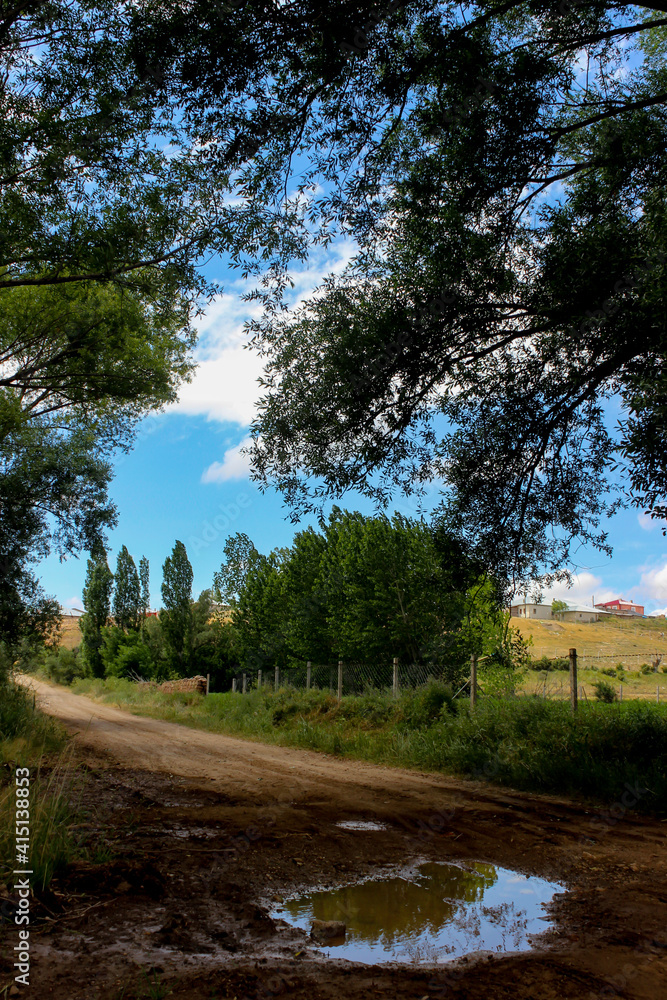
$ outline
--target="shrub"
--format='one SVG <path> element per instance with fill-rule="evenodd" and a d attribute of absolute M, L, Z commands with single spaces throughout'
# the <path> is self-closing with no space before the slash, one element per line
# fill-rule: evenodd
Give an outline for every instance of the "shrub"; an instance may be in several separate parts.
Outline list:
<path fill-rule="evenodd" d="M 611 703 L 617 700 L 617 694 L 614 688 L 606 681 L 600 679 L 594 683 L 594 687 L 596 699 L 599 701 L 607 703 Z"/>
<path fill-rule="evenodd" d="M 616 677 L 617 672 L 615 668 L 608 667 L 610 668 L 602 668 L 600 672 L 605 675 L 611 677 Z"/>
<path fill-rule="evenodd" d="M 641 674 L 647 675 L 653 672 L 652 666 L 647 663 L 642 663 L 640 667 Z"/>
<path fill-rule="evenodd" d="M 56 651 L 46 654 L 44 661 L 44 670 L 49 678 L 60 684 L 71 685 L 75 679 L 84 677 L 86 673 L 84 665 L 78 649 L 69 650 L 62 647 Z"/>
<path fill-rule="evenodd" d="M 558 671 L 569 670 L 569 659 L 562 657 L 551 658 L 543 656 L 530 662 L 530 669 L 538 671 Z"/>
<path fill-rule="evenodd" d="M 431 680 L 425 686 L 403 694 L 397 707 L 399 717 L 409 728 L 414 729 L 428 726 L 443 716 L 456 714 L 456 707 L 451 688 L 443 682 L 438 680 Z"/>

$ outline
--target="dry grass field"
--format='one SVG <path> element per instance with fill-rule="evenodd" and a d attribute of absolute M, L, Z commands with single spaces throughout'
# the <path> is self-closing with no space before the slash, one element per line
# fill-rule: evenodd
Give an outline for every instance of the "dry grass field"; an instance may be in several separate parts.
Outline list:
<path fill-rule="evenodd" d="M 72 649 L 80 644 L 81 640 L 81 634 L 79 624 L 79 618 L 64 616 L 62 620 L 62 629 L 60 643 L 61 646 L 67 649 Z"/>
<path fill-rule="evenodd" d="M 667 661 L 667 621 L 663 619 L 624 618 L 611 616 L 596 623 L 581 624 L 568 622 L 546 621 L 526 621 L 516 618 L 512 618 L 512 626 L 516 626 L 523 636 L 532 640 L 532 655 L 536 658 L 544 656 L 552 657 L 567 656 L 569 648 L 574 647 L 581 657 L 601 657 L 614 663 L 623 662 L 630 666 L 649 661 L 657 653 L 662 653 Z"/>

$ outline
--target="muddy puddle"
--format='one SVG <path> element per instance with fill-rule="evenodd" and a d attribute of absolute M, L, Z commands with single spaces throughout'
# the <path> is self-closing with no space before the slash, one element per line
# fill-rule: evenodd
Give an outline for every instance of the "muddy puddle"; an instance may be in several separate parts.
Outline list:
<path fill-rule="evenodd" d="M 285 900 L 272 914 L 310 933 L 313 920 L 343 922 L 346 933 L 335 938 L 320 937 L 321 949 L 331 956 L 371 964 L 387 962 L 428 963 L 444 962 L 469 953 L 483 951 L 498 953 L 529 950 L 533 936 L 547 930 L 550 925 L 545 906 L 563 887 L 558 884 L 485 863 L 458 864 L 435 862 L 426 862 L 413 867 L 330 890 L 317 890 Z"/>
<path fill-rule="evenodd" d="M 349 819 L 340 821 L 335 824 L 338 828 L 355 831 L 383 831 L 388 829 L 387 824 L 378 821 L 360 820 Z"/>

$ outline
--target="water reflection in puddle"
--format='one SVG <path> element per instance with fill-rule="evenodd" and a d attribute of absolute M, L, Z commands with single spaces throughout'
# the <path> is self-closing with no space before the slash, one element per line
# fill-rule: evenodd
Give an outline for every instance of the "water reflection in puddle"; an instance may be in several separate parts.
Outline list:
<path fill-rule="evenodd" d="M 387 825 L 384 823 L 376 821 L 352 820 L 345 820 L 335 823 L 336 826 L 343 829 L 357 831 L 382 831 L 388 829 Z"/>
<path fill-rule="evenodd" d="M 273 913 L 310 933 L 311 920 L 343 921 L 347 928 L 344 942 L 322 946 L 329 955 L 372 964 L 393 961 L 419 963 L 438 963 L 476 951 L 506 952 L 530 949 L 530 936 L 544 931 L 549 924 L 543 907 L 563 886 L 484 863 L 476 863 L 467 867 L 451 863 L 428 862 L 395 874 L 331 890 L 321 890 L 287 900 Z"/>

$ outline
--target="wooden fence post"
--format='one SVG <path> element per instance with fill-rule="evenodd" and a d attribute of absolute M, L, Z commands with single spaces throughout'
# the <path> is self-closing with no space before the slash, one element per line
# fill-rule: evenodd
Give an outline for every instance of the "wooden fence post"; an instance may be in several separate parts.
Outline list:
<path fill-rule="evenodd" d="M 207 673 L 206 678 L 206 693 L 207 697 L 209 695 L 210 685 L 210 673 Z"/>
<path fill-rule="evenodd" d="M 237 683 L 236 678 L 233 678 L 232 681 L 232 692 L 236 692 L 237 687 Z"/>
<path fill-rule="evenodd" d="M 478 659 L 476 653 L 470 656 L 470 708 L 474 709 L 476 705 L 477 687 L 477 663 Z"/>
<path fill-rule="evenodd" d="M 260 668 L 258 671 L 257 685 L 258 689 L 261 689 L 262 685 L 262 671 Z"/>
<path fill-rule="evenodd" d="M 306 689 L 310 691 L 311 683 L 311 661 L 307 661 L 307 668 Z"/>
<path fill-rule="evenodd" d="M 339 659 L 338 664 L 338 701 L 341 701 L 342 697 L 343 689 L 343 661 Z"/>
<path fill-rule="evenodd" d="M 573 713 L 577 711 L 578 705 L 577 667 L 577 653 L 576 648 L 569 648 L 569 668 L 570 690 L 570 695 L 571 709 Z"/>
<path fill-rule="evenodd" d="M 279 668 L 277 665 L 275 668 L 274 689 L 276 691 L 278 690 L 279 686 Z"/>
<path fill-rule="evenodd" d="M 393 657 L 393 680 L 392 689 L 394 698 L 397 698 L 399 693 L 399 681 L 398 664 L 399 662 L 398 657 Z"/>
<path fill-rule="evenodd" d="M 242 693 L 245 694 L 247 690 L 247 677 L 245 671 L 242 675 Z"/>

